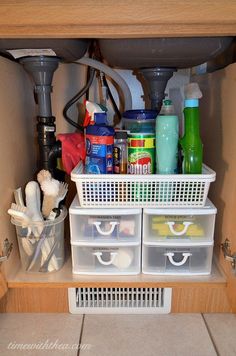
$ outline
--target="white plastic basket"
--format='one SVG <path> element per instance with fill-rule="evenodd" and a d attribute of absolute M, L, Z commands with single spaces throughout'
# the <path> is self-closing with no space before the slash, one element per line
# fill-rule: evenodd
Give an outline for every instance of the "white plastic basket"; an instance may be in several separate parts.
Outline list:
<path fill-rule="evenodd" d="M 108 208 L 137 207 L 141 208 L 146 207 L 153 207 L 160 208 L 164 207 L 179 208 L 184 208 L 204 207 L 209 189 L 210 183 L 215 181 L 216 173 L 204 164 L 202 174 L 190 175 L 181 174 L 171 175 L 131 175 L 99 174 L 95 175 L 91 174 L 83 174 L 83 164 L 78 164 L 71 173 L 71 178 L 76 184 L 79 199 L 81 207 L 88 208 L 100 208 L 104 207 Z"/>

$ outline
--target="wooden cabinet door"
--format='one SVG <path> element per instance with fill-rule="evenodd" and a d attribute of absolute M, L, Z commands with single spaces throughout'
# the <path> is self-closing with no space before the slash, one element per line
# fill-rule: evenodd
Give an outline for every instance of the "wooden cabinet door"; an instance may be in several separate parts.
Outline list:
<path fill-rule="evenodd" d="M 230 262 L 225 260 L 222 250 L 221 245 L 227 238 L 230 242 L 231 253 L 236 253 L 236 107 L 235 103 L 236 83 L 236 63 L 230 65 L 226 68 L 212 73 L 192 78 L 192 82 L 197 80 L 203 93 L 203 97 L 200 102 L 202 137 L 204 148 L 204 162 L 216 171 L 216 182 L 212 183 L 210 190 L 210 197 L 216 206 L 218 210 L 216 218 L 215 237 L 215 253 L 220 264 L 227 277 L 227 294 L 233 310 L 236 313 L 236 271 L 233 270 Z"/>

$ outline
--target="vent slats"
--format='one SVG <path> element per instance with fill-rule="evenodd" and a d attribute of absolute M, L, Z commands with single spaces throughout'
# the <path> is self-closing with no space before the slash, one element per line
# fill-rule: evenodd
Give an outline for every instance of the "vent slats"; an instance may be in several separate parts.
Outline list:
<path fill-rule="evenodd" d="M 164 290 L 163 288 L 76 288 L 76 306 L 79 308 L 87 308 L 85 307 L 94 308 L 144 308 L 163 307 L 164 300 L 163 296 Z"/>
<path fill-rule="evenodd" d="M 152 314 L 169 313 L 171 309 L 171 302 L 172 288 L 123 288 L 68 288 L 69 304 L 69 309 L 72 314 L 88 314 L 117 313 L 124 314 L 128 313 L 145 314 Z"/>

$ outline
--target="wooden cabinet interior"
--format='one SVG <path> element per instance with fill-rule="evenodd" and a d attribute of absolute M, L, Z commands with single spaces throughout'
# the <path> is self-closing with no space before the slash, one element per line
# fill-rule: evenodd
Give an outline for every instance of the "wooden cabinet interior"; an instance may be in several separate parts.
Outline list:
<path fill-rule="evenodd" d="M 105 2 L 96 7 L 93 2 L 86 3 L 77 0 L 61 1 L 41 1 L 40 4 L 24 0 L 0 3 L 0 38 L 44 38 L 78 38 L 82 37 L 96 38 L 186 36 L 195 36 L 236 35 L 236 4 L 229 0 L 223 1 L 204 1 L 201 8 L 197 2 L 186 5 L 186 1 L 176 1 L 169 3 L 163 0 L 157 2 L 153 0 L 149 1 L 143 17 L 143 1 L 127 1 L 109 3 L 109 7 Z M 1 215 L 0 236 L 1 242 L 7 237 L 15 246 L 9 259 L 2 268 L 8 282 L 9 292 L 0 300 L 0 311 L 15 312 L 68 312 L 67 290 L 69 286 L 81 286 L 85 282 L 91 285 L 100 284 L 100 280 L 82 279 L 78 282 L 73 277 L 68 266 L 53 279 L 53 274 L 40 283 L 40 277 L 28 277 L 19 270 L 20 264 L 14 229 L 6 212 L 13 198 L 13 190 L 31 179 L 36 169 L 36 163 L 35 134 L 36 114 L 33 96 L 33 85 L 28 76 L 19 65 L 0 57 L 0 71 L 1 75 L 0 94 L 1 119 L 0 124 L 1 173 L 0 180 L 0 207 Z M 217 172 L 217 179 L 211 188 L 210 195 L 218 210 L 216 230 L 216 252 L 217 258 L 225 272 L 226 278 L 219 273 L 204 283 L 199 280 L 191 283 L 183 280 L 167 281 L 166 285 L 173 286 L 172 312 L 236 312 L 236 282 L 230 265 L 225 262 L 220 251 L 220 244 L 227 236 L 232 244 L 232 249 L 236 251 L 236 240 L 234 236 L 236 225 L 236 202 L 234 198 L 236 175 L 235 159 L 236 131 L 234 96 L 236 85 L 236 64 L 209 75 L 204 75 L 193 79 L 199 81 L 204 97 L 201 102 L 202 128 L 205 162 Z M 55 95 L 53 99 L 53 107 L 57 117 L 61 115 L 62 101 L 60 96 L 71 97 L 61 80 L 62 76 L 56 73 L 55 79 L 60 85 L 55 85 Z M 129 282 L 135 285 L 160 285 L 160 281 L 156 278 Z M 121 286 L 127 282 L 126 278 L 115 281 L 107 280 L 107 286 L 117 284 Z M 61 67 L 61 71 L 67 71 L 74 78 L 72 67 Z M 60 127 L 65 133 L 69 128 L 63 123 Z M 63 94 L 60 90 L 65 87 Z M 78 74 L 78 81 L 82 78 Z"/>
<path fill-rule="evenodd" d="M 236 311 L 236 276 L 229 262 L 225 261 L 223 254 L 222 255 L 220 244 L 224 242 L 226 238 L 230 239 L 232 251 L 236 251 L 236 240 L 235 236 L 236 222 L 236 201 L 235 197 L 236 177 L 236 163 L 235 159 L 236 147 L 236 142 L 235 138 L 236 132 L 236 123 L 235 119 L 236 111 L 235 103 L 236 81 L 236 64 L 233 64 L 221 70 L 211 74 L 196 77 L 203 92 L 203 98 L 201 101 L 201 118 L 202 136 L 204 144 L 204 161 L 216 171 L 217 175 L 216 181 L 212 186 L 210 190 L 210 197 L 215 204 L 218 210 L 215 231 L 215 252 L 218 259 L 227 276 L 227 293 L 234 311 Z"/>

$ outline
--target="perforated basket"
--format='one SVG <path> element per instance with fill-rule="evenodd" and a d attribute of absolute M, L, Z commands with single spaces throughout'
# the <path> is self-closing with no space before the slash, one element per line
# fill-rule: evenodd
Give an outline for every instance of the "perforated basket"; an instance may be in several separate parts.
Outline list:
<path fill-rule="evenodd" d="M 88 208 L 117 207 L 115 208 L 130 207 L 157 207 L 185 208 L 204 207 L 209 189 L 210 183 L 215 181 L 216 173 L 204 164 L 202 174 L 192 175 L 177 174 L 175 175 L 161 175 L 157 174 L 151 175 L 101 175 L 83 174 L 83 164 L 78 164 L 71 173 L 71 179 L 76 183 L 77 191 L 81 207 Z"/>

